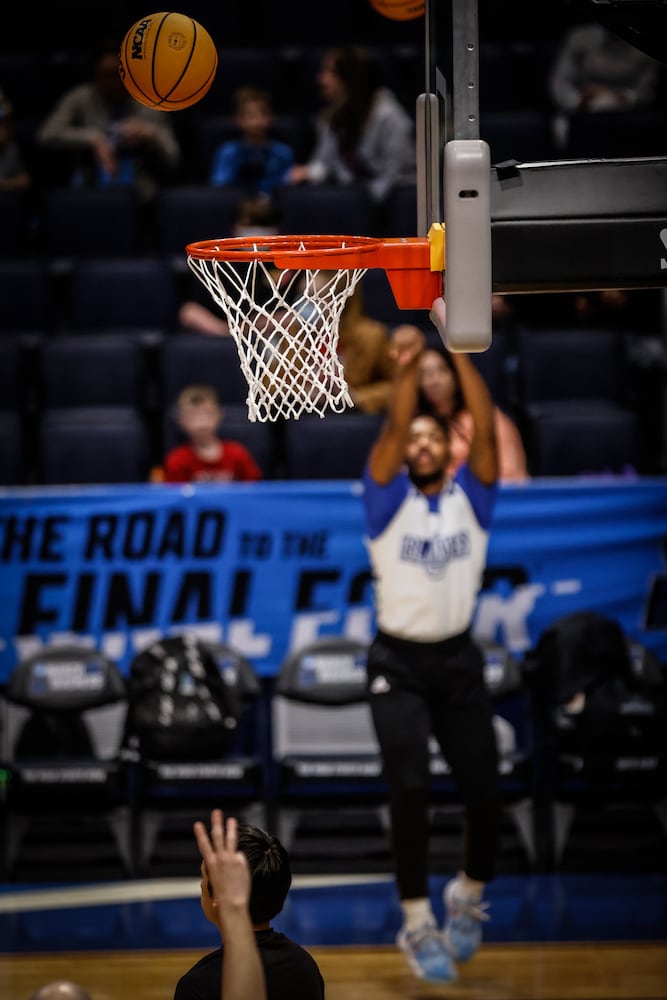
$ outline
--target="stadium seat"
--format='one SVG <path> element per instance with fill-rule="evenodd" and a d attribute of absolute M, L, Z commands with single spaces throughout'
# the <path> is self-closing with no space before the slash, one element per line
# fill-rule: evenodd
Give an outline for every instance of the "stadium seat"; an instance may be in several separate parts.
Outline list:
<path fill-rule="evenodd" d="M 176 271 L 188 269 L 185 248 L 188 243 L 211 239 L 227 238 L 231 236 L 242 195 L 237 189 L 215 188 L 203 185 L 186 185 L 162 188 L 156 195 L 155 212 L 158 251 L 168 257 Z"/>
<path fill-rule="evenodd" d="M 50 330 L 52 326 L 54 304 L 51 299 L 48 271 L 43 261 L 35 258 L 25 259 L 8 258 L 0 260 L 0 299 L 2 306 L 0 313 L 0 331 L 23 334 L 41 334 Z"/>
<path fill-rule="evenodd" d="M 326 817 L 319 833 L 329 851 L 350 851 L 349 838 L 344 838 L 336 850 L 327 834 L 326 818 L 334 807 L 341 823 L 345 814 L 356 816 L 356 828 L 364 834 L 353 839 L 356 862 L 364 846 L 375 859 L 387 849 L 385 810 L 388 792 L 366 694 L 366 672 L 367 644 L 344 636 L 323 637 L 288 654 L 279 668 L 272 699 L 274 780 L 272 808 L 278 834 L 294 856 L 303 851 L 306 858 L 314 849 L 307 844 L 308 818 Z M 500 755 L 499 770 L 504 801 L 524 854 L 531 865 L 539 858 L 533 810 L 533 761 L 528 719 L 529 702 L 517 660 L 497 643 L 484 642 L 485 678 L 495 706 L 494 723 Z M 457 811 L 453 837 L 458 846 L 461 800 L 448 766 L 434 740 L 431 746 L 431 768 L 434 792 L 434 806 L 442 810 L 445 829 L 447 812 Z"/>
<path fill-rule="evenodd" d="M 41 485 L 112 484 L 147 482 L 150 466 L 150 453 L 147 429 L 141 415 L 134 407 L 110 407 L 82 407 L 49 410 L 42 413 L 38 433 L 38 481 Z"/>
<path fill-rule="evenodd" d="M 15 412 L 0 412 L 0 486 L 16 486 L 25 484 L 26 445 L 21 417 Z"/>
<path fill-rule="evenodd" d="M 524 425 L 529 470 L 533 476 L 620 475 L 636 475 L 639 465 L 639 423 L 637 415 L 633 411 L 603 400 L 572 400 L 530 405 Z"/>
<path fill-rule="evenodd" d="M 634 108 L 630 111 L 619 110 L 580 112 L 572 116 L 564 156 L 570 157 L 613 158 L 663 156 L 667 154 L 667 112 L 663 109 L 648 109 Z"/>
<path fill-rule="evenodd" d="M 625 396 L 624 338 L 621 332 L 611 329 L 585 329 L 574 327 L 536 329 L 525 327 L 517 331 L 517 369 L 519 401 L 524 407 L 531 403 L 562 399 L 604 399 L 621 403 Z"/>
<path fill-rule="evenodd" d="M 377 840 L 386 851 L 382 812 L 388 793 L 365 692 L 367 644 L 346 637 L 332 636 L 310 643 L 286 657 L 279 669 L 271 702 L 272 722 L 273 794 L 271 807 L 277 834 L 293 856 L 298 858 L 300 827 L 323 812 L 330 817 L 333 809 L 340 824 L 345 813 L 357 813 L 357 827 L 362 827 L 367 841 L 370 837 L 371 852 L 377 853 Z M 341 837 L 337 849 L 327 837 L 327 849 L 335 853 L 350 851 L 350 839 Z M 358 835 L 353 842 L 351 863 L 358 863 L 363 849 L 362 839 Z"/>
<path fill-rule="evenodd" d="M 140 207 L 137 194 L 131 187 L 118 186 L 106 188 L 77 189 L 57 188 L 44 192 L 42 217 L 43 235 L 43 247 L 51 268 L 58 273 L 68 271 L 75 259 L 82 257 L 136 256 L 140 251 Z"/>
<path fill-rule="evenodd" d="M 321 418 L 315 415 L 306 415 L 297 420 L 288 420 L 285 425 L 286 478 L 303 480 L 314 479 L 357 479 L 361 477 L 366 460 L 379 431 L 382 421 L 382 416 L 353 412 L 342 414 L 331 414 Z"/>
<path fill-rule="evenodd" d="M 23 190 L 0 190 L 0 218 L 2 222 L 0 229 L 0 258 L 16 258 L 26 254 L 28 250 L 28 209 L 26 196 Z"/>
<path fill-rule="evenodd" d="M 120 259 L 79 259 L 73 267 L 69 279 L 69 324 L 72 328 L 88 330 L 118 328 L 152 329 L 164 331 L 174 329 L 177 321 L 177 292 L 174 272 L 164 259 L 155 257 L 124 257 Z"/>
<path fill-rule="evenodd" d="M 145 405 L 146 388 L 141 345 L 131 336 L 120 333 L 116 335 L 101 334 L 89 337 L 63 335 L 44 340 L 38 351 L 39 367 L 40 409 L 87 407 L 129 406 L 141 410 Z"/>
<path fill-rule="evenodd" d="M 490 148 L 490 161 L 493 166 L 511 159 L 520 162 L 529 162 L 553 159 L 556 155 L 552 134 L 550 117 L 546 110 L 528 110 L 484 111 L 480 117 L 480 138 L 486 141 Z"/>
<path fill-rule="evenodd" d="M 159 370 L 159 389 L 162 406 L 165 411 L 174 404 L 181 389 L 191 384 L 210 385 L 217 391 L 221 405 L 244 404 L 248 393 L 248 387 L 241 368 L 235 343 L 231 337 L 221 337 L 188 332 L 175 335 L 164 340 L 159 350 L 158 364 Z"/>
<path fill-rule="evenodd" d="M 281 186 L 276 192 L 275 198 L 280 217 L 280 231 L 286 234 L 305 235 L 357 235 L 368 236 L 373 234 L 373 211 L 368 195 L 360 185 L 339 186 L 323 184 L 309 185 Z"/>
<path fill-rule="evenodd" d="M 127 705 L 124 679 L 115 663 L 91 646 L 52 645 L 19 662 L 12 671 L 4 696 L 0 699 L 2 760 L 10 776 L 6 805 L 3 866 L 6 876 L 34 879 L 38 870 L 46 877 L 80 877 L 81 863 L 106 867 L 107 878 L 132 872 L 131 823 L 125 767 L 119 754 Z"/>

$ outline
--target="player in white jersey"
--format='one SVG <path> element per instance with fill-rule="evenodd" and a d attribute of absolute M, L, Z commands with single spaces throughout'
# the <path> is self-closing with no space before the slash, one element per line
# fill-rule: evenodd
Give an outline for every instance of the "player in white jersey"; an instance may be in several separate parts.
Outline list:
<path fill-rule="evenodd" d="M 397 939 L 418 976 L 433 982 L 456 979 L 454 960 L 464 961 L 473 955 L 481 941 L 481 921 L 486 918 L 483 889 L 494 873 L 501 819 L 497 751 L 490 700 L 484 680 L 482 653 L 471 637 L 470 626 L 485 564 L 489 529 L 497 491 L 498 465 L 492 401 L 482 377 L 466 354 L 451 354 L 475 428 L 467 462 L 450 481 L 446 474 L 449 444 L 447 425 L 438 417 L 417 414 L 419 363 L 425 336 L 415 327 L 401 326 L 394 331 L 392 348 L 397 369 L 387 419 L 370 454 L 363 478 L 367 528 L 366 543 L 374 576 L 377 629 L 368 657 L 368 695 L 390 790 L 391 841 L 404 922 Z M 430 791 L 429 738 L 435 736 L 455 778 L 465 805 L 463 870 L 445 886 L 446 921 L 443 932 L 437 926 L 428 894 L 428 859 Z"/>

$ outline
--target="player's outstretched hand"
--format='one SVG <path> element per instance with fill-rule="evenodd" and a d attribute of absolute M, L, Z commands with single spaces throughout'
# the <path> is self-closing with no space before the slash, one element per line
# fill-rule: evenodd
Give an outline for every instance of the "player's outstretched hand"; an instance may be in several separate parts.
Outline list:
<path fill-rule="evenodd" d="M 390 355 L 401 368 L 406 368 L 416 361 L 423 352 L 425 345 L 425 338 L 423 333 L 418 327 L 405 324 L 396 327 L 392 332 L 390 350 Z"/>

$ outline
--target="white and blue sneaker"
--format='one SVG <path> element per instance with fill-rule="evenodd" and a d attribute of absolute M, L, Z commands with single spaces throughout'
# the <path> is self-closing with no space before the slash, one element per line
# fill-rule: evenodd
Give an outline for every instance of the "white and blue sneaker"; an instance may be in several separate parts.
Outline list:
<path fill-rule="evenodd" d="M 431 982 L 451 982 L 458 978 L 456 969 L 445 947 L 442 936 L 436 924 L 434 922 L 425 924 L 410 932 L 404 927 L 399 933 L 396 940 L 397 946 L 405 953 L 414 972 L 419 978 Z"/>
<path fill-rule="evenodd" d="M 486 911 L 488 907 L 488 902 L 476 901 L 466 898 L 456 891 L 461 887 L 454 878 L 446 886 L 443 894 L 446 911 L 446 918 L 442 935 L 446 949 L 454 960 L 464 962 L 473 957 L 480 945 L 482 937 L 482 922 L 489 919 L 489 915 Z"/>

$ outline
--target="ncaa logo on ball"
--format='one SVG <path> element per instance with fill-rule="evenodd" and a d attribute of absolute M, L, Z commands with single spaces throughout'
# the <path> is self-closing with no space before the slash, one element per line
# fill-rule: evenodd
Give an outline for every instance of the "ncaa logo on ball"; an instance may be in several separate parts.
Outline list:
<path fill-rule="evenodd" d="M 183 34 L 179 32 L 172 32 L 168 37 L 167 43 L 169 48 L 173 49 L 175 51 L 179 51 L 186 47 L 187 42 Z"/>
<path fill-rule="evenodd" d="M 152 22 L 150 18 L 138 23 L 132 40 L 131 55 L 132 60 L 144 58 L 144 37 L 145 33 Z"/>

